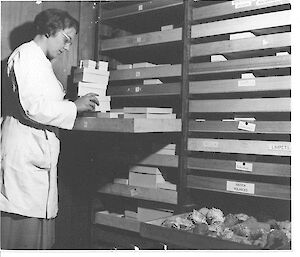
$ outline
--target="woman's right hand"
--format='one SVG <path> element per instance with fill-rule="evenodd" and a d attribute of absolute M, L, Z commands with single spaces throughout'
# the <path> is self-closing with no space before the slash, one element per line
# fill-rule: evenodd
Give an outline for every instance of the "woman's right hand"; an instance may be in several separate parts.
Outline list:
<path fill-rule="evenodd" d="M 77 108 L 77 111 L 78 113 L 86 111 L 91 111 L 95 110 L 95 104 L 99 105 L 99 100 L 95 97 L 99 95 L 94 93 L 93 93 L 89 93 L 85 95 L 81 97 L 80 97 L 76 100 L 74 102 Z"/>

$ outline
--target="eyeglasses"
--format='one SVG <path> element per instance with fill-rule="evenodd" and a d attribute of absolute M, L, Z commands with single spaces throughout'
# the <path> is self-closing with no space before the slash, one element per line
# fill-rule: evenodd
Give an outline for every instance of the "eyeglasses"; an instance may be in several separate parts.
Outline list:
<path fill-rule="evenodd" d="M 66 46 L 71 46 L 72 45 L 72 41 L 71 37 L 66 34 L 65 32 L 61 31 L 61 32 L 64 36 L 66 38 L 65 43 Z"/>

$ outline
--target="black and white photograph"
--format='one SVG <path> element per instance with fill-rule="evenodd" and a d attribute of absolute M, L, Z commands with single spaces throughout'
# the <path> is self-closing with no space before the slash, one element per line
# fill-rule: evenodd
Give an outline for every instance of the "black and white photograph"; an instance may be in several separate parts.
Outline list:
<path fill-rule="evenodd" d="M 1 1 L 1 174 L 0 178 L 1 254 L 18 253 L 67 253 L 122 254 L 127 253 L 178 254 L 241 253 L 250 254 L 269 253 L 285 255 L 295 254 L 294 195 L 292 189 L 298 186 L 292 174 L 292 75 L 297 77 L 292 68 L 292 41 L 294 45 L 293 0 L 239 0 L 225 1 L 203 0 L 150 0 L 48 1 Z"/>

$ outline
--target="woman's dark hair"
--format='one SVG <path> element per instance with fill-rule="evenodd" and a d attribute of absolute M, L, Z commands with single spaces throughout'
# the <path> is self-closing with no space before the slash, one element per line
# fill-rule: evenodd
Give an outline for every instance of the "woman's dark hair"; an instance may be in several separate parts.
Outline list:
<path fill-rule="evenodd" d="M 77 20 L 72 17 L 68 12 L 52 8 L 54 9 L 48 9 L 41 12 L 35 17 L 34 24 L 36 29 L 36 33 L 42 35 L 47 35 L 47 34 L 51 36 L 56 34 L 58 30 L 63 30 L 66 28 L 75 28 L 77 34 L 79 29 L 79 24 Z"/>

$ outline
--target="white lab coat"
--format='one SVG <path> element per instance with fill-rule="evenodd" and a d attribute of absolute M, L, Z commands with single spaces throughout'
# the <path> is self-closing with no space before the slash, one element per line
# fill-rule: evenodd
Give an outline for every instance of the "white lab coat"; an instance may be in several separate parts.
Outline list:
<path fill-rule="evenodd" d="M 9 116 L 4 119 L 2 126 L 1 147 L 1 172 L 2 178 L 0 182 L 1 186 L 0 203 L 0 210 L 25 216 L 43 218 L 53 218 L 57 215 L 58 207 L 57 178 L 57 164 L 59 152 L 59 140 L 54 133 L 48 130 L 41 130 L 21 124 L 18 120 L 13 117 Z M 33 41 L 21 45 L 13 52 L 8 61 L 8 71 L 13 67 L 18 85 L 20 102 L 27 116 L 33 120 L 43 124 L 66 129 L 72 129 L 75 121 L 77 112 L 76 105 L 72 102 L 63 99 L 65 94 L 62 85 L 57 79 L 53 71 L 51 63 L 46 57 L 41 48 Z"/>

